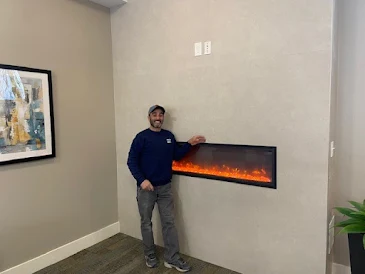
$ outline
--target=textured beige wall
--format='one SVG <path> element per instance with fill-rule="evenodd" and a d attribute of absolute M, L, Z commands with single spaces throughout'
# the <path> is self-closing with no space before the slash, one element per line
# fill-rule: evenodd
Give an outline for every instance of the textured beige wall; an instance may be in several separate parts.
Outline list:
<path fill-rule="evenodd" d="M 2 0 L 0 11 L 0 63 L 50 69 L 53 73 L 54 100 L 57 159 L 0 167 L 0 271 L 28 260 L 118 221 L 117 206 L 117 190 L 113 90 L 110 16 L 108 10 L 92 5 L 69 0 Z"/>
<path fill-rule="evenodd" d="M 137 132 L 147 127 L 147 109 L 152 104 L 158 103 L 166 106 L 168 113 L 166 128 L 173 130 L 179 140 L 186 140 L 193 134 L 205 134 L 207 142 L 278 146 L 278 189 L 274 190 L 217 181 L 178 176 L 173 178 L 177 210 L 177 222 L 183 252 L 204 260 L 247 274 L 323 274 L 326 269 L 326 247 L 330 94 L 332 1 L 322 0 L 245 1 L 185 0 L 131 0 L 122 9 L 112 12 L 112 26 L 117 139 L 119 215 L 121 231 L 140 238 L 139 221 L 135 196 L 135 183 L 126 166 L 127 155 L 131 141 Z M 193 57 L 193 42 L 211 40 L 213 44 L 212 56 Z M 161 233 L 157 233 L 157 243 L 162 244 Z M 155 231 L 160 232 L 160 225 L 155 222 Z M 153 218 L 156 222 L 158 215 L 157 210 Z"/>
<path fill-rule="evenodd" d="M 338 76 L 338 107 L 336 133 L 337 144 L 336 147 L 336 178 L 335 182 L 336 206 L 349 206 L 348 200 L 352 200 L 361 201 L 365 199 L 365 186 L 364 182 L 365 174 L 364 164 L 365 152 L 365 145 L 364 141 L 365 131 L 364 117 L 365 117 L 364 103 L 365 99 L 365 80 L 364 76 L 365 70 L 365 20 L 364 16 L 365 10 L 365 2 L 361 0 L 355 0 L 351 1 L 339 0 L 339 11 L 338 30 L 339 46 L 338 59 L 339 63 Z M 340 235 L 336 237 L 335 246 L 335 262 L 340 264 L 349 265 L 349 253 L 347 235 Z M 338 220 L 342 220 L 340 215 Z"/>

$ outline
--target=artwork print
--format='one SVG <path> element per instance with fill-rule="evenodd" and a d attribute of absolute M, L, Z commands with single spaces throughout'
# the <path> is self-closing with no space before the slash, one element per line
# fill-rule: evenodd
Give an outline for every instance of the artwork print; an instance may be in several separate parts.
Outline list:
<path fill-rule="evenodd" d="M 6 65 L 0 65 L 0 164 L 7 164 L 35 160 L 46 158 L 55 157 L 54 131 L 53 118 L 52 91 L 51 71 Z"/>

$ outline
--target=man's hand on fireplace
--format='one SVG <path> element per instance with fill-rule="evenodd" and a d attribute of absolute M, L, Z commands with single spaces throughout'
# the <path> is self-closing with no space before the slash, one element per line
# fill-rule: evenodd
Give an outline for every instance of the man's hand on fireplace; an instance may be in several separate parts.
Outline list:
<path fill-rule="evenodd" d="M 192 145 L 193 146 L 201 143 L 205 143 L 206 141 L 205 137 L 200 135 L 196 135 L 198 136 L 193 136 L 192 138 L 188 140 L 188 143 Z"/>
<path fill-rule="evenodd" d="M 150 181 L 148 180 L 144 180 L 141 184 L 141 188 L 144 190 L 149 191 L 153 191 L 154 189 L 154 188 Z"/>

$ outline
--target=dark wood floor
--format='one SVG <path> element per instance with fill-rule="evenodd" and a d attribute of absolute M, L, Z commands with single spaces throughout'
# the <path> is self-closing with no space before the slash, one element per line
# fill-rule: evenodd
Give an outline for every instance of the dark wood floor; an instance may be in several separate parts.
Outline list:
<path fill-rule="evenodd" d="M 175 273 L 180 273 L 176 270 L 167 268 L 163 266 L 163 249 L 158 247 L 157 252 L 160 263 L 158 268 L 153 269 L 147 268 L 143 257 L 142 244 L 140 240 L 122 234 L 118 234 L 114 236 L 80 252 L 66 259 L 35 273 L 38 274 L 69 274 L 90 274 L 94 273 L 107 274 L 121 274 L 128 273 L 149 274 L 156 273 L 160 274 Z M 237 272 L 230 271 L 187 256 L 184 257 L 194 269 L 188 273 L 210 274 L 232 274 Z"/>

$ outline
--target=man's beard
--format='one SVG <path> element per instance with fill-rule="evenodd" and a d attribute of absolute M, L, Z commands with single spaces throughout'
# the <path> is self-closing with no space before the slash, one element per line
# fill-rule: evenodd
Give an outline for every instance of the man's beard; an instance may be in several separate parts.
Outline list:
<path fill-rule="evenodd" d="M 160 120 L 154 120 L 154 122 L 151 118 L 150 121 L 150 123 L 152 127 L 157 128 L 161 128 L 162 124 L 162 121 Z M 158 121 L 161 123 L 156 123 Z"/>

